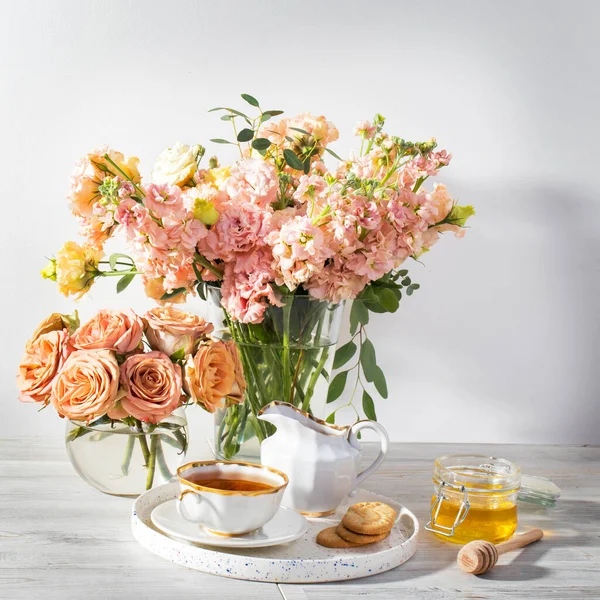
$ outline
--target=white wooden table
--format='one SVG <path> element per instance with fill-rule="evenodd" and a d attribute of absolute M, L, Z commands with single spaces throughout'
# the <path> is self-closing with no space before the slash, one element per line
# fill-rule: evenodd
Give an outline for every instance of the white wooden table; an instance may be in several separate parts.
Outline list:
<path fill-rule="evenodd" d="M 0 439 L 0 599 L 33 598 L 89 599 L 98 598 L 197 598 L 282 600 L 386 599 L 528 598 L 534 600 L 600 598 L 600 447 L 551 446 L 416 444 L 394 444 L 390 457 L 365 486 L 403 503 L 425 524 L 432 489 L 431 472 L 433 458 L 444 453 L 479 452 L 515 460 L 527 473 L 548 477 L 562 488 L 563 495 L 556 509 L 546 509 L 525 504 L 519 505 L 520 529 L 540 527 L 547 533 L 544 540 L 517 553 L 502 556 L 495 570 L 479 578 L 461 573 L 454 562 L 458 548 L 422 530 L 416 555 L 405 565 L 376 577 L 339 583 L 307 585 L 280 585 L 248 582 L 211 576 L 176 566 L 144 550 L 132 538 L 129 521 L 132 500 L 102 495 L 82 482 L 69 465 L 63 446 L 57 440 Z"/>

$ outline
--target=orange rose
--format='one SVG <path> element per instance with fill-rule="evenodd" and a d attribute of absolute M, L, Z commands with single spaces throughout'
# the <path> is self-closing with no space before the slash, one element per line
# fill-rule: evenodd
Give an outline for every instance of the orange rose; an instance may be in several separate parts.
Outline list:
<path fill-rule="evenodd" d="M 109 349 L 121 354 L 129 353 L 139 347 L 143 333 L 143 323 L 140 317 L 130 309 L 122 311 L 112 310 L 101 310 L 89 321 L 81 326 L 72 337 L 72 343 L 79 350 L 104 349 Z"/>
<path fill-rule="evenodd" d="M 119 366 L 113 353 L 108 350 L 80 350 L 72 353 L 65 362 L 60 372 L 53 382 L 51 400 L 59 415 L 73 420 L 89 422 L 105 414 L 115 405 L 119 387 Z"/>
<path fill-rule="evenodd" d="M 171 306 L 164 306 L 155 308 L 147 312 L 144 316 L 147 325 L 146 336 L 152 348 L 171 356 L 180 349 L 184 350 L 184 355 L 192 354 L 202 339 L 207 337 L 214 329 L 212 324 L 208 323 L 198 316 L 182 311 Z"/>
<path fill-rule="evenodd" d="M 232 355 L 224 342 L 220 341 L 203 342 L 194 356 L 189 357 L 185 367 L 185 387 L 187 392 L 193 400 L 211 413 L 224 406 L 223 399 L 232 393 L 236 379 L 235 366 Z"/>
<path fill-rule="evenodd" d="M 247 385 L 244 375 L 244 372 L 238 349 L 234 341 L 230 340 L 225 345 L 232 358 L 234 365 L 235 381 L 231 392 L 227 397 L 231 404 L 241 404 L 244 400 L 244 395 Z"/>
<path fill-rule="evenodd" d="M 121 381 L 126 391 L 126 395 L 121 400 L 122 410 L 138 419 L 152 423 L 157 423 L 168 416 L 181 405 L 182 395 L 181 389 L 182 385 L 181 370 L 178 364 L 173 364 L 167 355 L 156 351 L 129 356 L 121 366 Z"/>
<path fill-rule="evenodd" d="M 43 329 L 43 323 L 38 330 L 27 344 L 25 355 L 20 363 L 17 378 L 17 387 L 20 393 L 20 400 L 24 402 L 38 402 L 47 404 L 50 399 L 53 381 L 63 365 L 71 349 L 68 342 L 68 334 L 66 330 L 50 330 L 45 333 L 40 333 Z"/>

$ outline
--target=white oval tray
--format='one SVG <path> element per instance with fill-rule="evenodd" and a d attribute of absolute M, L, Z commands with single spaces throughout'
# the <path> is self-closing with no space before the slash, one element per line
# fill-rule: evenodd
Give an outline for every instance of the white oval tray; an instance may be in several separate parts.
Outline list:
<path fill-rule="evenodd" d="M 152 510 L 161 503 L 173 499 L 179 493 L 179 482 L 172 482 L 157 487 L 141 495 L 134 503 L 132 514 L 132 530 L 135 538 L 142 546 L 161 557 L 180 565 L 207 573 L 233 578 L 257 581 L 282 583 L 328 582 L 366 577 L 390 570 L 404 563 L 415 553 L 419 526 L 417 519 L 409 510 L 390 499 L 365 490 L 360 490 L 339 507 L 335 516 L 309 520 L 309 529 L 303 537 L 291 543 L 264 548 L 246 549 L 215 549 L 170 537 L 154 527 L 150 517 Z M 360 548 L 344 549 L 327 549 L 316 544 L 315 537 L 321 529 L 338 523 L 349 505 L 360 501 L 382 501 L 398 510 L 399 517 L 388 538 L 378 543 Z"/>

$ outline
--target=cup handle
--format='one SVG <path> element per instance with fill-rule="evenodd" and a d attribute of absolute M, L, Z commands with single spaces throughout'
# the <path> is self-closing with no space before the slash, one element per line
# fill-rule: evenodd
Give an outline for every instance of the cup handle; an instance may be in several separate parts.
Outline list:
<path fill-rule="evenodd" d="M 185 519 L 192 522 L 196 521 L 191 517 L 187 511 L 183 502 L 184 497 L 188 494 L 193 494 L 197 505 L 201 500 L 200 496 L 193 491 L 194 490 L 186 489 L 179 493 L 177 507 L 177 509 L 180 515 Z"/>
<path fill-rule="evenodd" d="M 358 474 L 355 480 L 352 492 L 368 477 L 379 468 L 385 457 L 388 451 L 389 445 L 389 437 L 384 427 L 375 421 L 367 420 L 357 421 L 350 429 L 349 434 L 349 442 L 355 447 L 360 448 L 356 434 L 363 429 L 370 429 L 376 432 L 380 438 L 380 452 L 372 464 L 364 470 Z"/>

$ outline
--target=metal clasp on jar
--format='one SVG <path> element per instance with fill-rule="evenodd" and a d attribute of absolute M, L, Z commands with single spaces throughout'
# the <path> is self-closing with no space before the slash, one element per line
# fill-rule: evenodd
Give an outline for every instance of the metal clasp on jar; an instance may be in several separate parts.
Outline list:
<path fill-rule="evenodd" d="M 432 505 L 430 511 L 430 521 L 424 526 L 426 530 L 448 537 L 454 536 L 455 528 L 465 520 L 470 508 L 470 504 L 467 491 L 464 485 L 459 486 L 448 483 L 442 480 L 438 488 L 438 493 L 436 499 Z M 444 494 L 444 488 L 463 493 L 463 499 L 460 505 L 453 525 L 450 527 L 442 525 L 436 522 L 443 500 L 448 501 L 448 499 Z"/>

